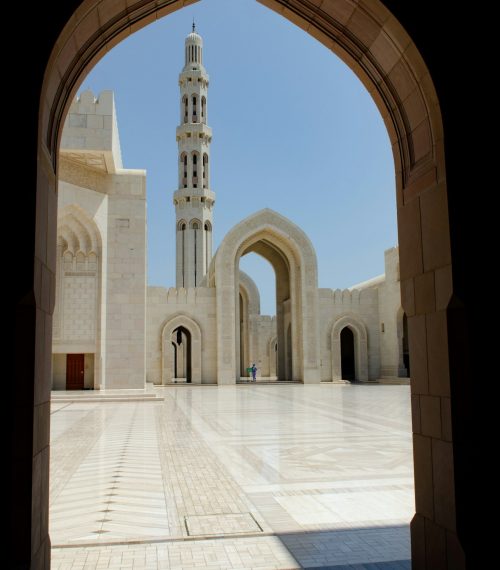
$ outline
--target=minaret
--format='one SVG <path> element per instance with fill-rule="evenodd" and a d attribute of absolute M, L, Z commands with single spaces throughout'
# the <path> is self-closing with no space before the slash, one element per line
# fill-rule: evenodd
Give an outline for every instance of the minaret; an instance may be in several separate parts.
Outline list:
<path fill-rule="evenodd" d="M 174 194 L 174 202 L 176 213 L 176 286 L 185 288 L 200 286 L 212 258 L 212 214 L 215 201 L 215 193 L 210 190 L 210 144 L 212 137 L 212 131 L 207 125 L 207 98 L 209 77 L 203 65 L 203 39 L 196 33 L 193 21 L 193 31 L 185 39 L 185 65 L 179 77 L 180 95 L 180 125 L 176 130 L 176 138 L 178 143 L 179 183 L 178 189 Z"/>

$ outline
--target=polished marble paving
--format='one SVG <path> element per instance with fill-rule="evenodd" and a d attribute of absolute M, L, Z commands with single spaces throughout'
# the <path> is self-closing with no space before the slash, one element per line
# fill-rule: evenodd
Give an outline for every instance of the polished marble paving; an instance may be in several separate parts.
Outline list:
<path fill-rule="evenodd" d="M 414 512 L 409 387 L 385 385 L 321 385 L 296 385 L 180 386 L 155 389 L 164 401 L 80 402 L 52 402 L 50 531 L 53 569 L 130 568 L 232 568 L 369 568 L 371 564 L 384 563 L 381 568 L 409 568 L 409 522 Z"/>

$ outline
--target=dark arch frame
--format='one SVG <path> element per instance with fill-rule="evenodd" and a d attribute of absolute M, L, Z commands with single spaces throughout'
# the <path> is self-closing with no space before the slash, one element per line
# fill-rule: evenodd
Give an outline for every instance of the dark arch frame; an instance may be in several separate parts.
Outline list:
<path fill-rule="evenodd" d="M 439 11 L 431 1 L 399 3 L 386 0 L 396 17 L 378 0 L 351 2 L 347 0 L 262 0 L 266 4 L 307 31 L 339 55 L 352 68 L 371 93 L 384 118 L 394 150 L 396 170 L 403 306 L 409 320 L 414 410 L 414 451 L 416 470 L 417 514 L 412 524 L 413 558 L 421 566 L 448 558 L 458 570 L 466 565 L 460 544 L 467 545 L 468 530 L 475 518 L 467 515 L 482 501 L 467 502 L 468 479 L 460 475 L 466 470 L 474 443 L 470 415 L 479 414 L 465 387 L 470 374 L 468 350 L 476 347 L 467 335 L 470 319 L 475 319 L 478 287 L 469 287 L 467 276 L 470 256 L 463 255 L 463 236 L 471 218 L 470 209 L 479 205 L 464 201 L 456 192 L 448 196 L 440 107 L 433 81 L 416 45 L 397 20 L 398 15 L 417 36 L 436 72 L 445 74 L 459 64 L 445 52 L 443 36 L 448 28 L 449 8 Z M 53 281 L 55 241 L 53 229 L 56 204 L 57 147 L 65 113 L 82 79 L 103 54 L 137 29 L 185 5 L 181 0 L 110 2 L 104 0 L 66 1 L 60 10 L 49 13 L 45 5 L 16 6 L 18 20 L 22 21 L 21 10 L 29 10 L 31 16 L 45 24 L 31 34 L 35 46 L 29 80 L 22 65 L 14 64 L 32 104 L 22 119 L 29 129 L 17 129 L 24 137 L 31 136 L 25 161 L 28 180 L 36 181 L 36 197 L 29 195 L 23 238 L 33 258 L 18 261 L 18 292 L 14 317 L 16 356 L 14 387 L 16 414 L 12 424 L 16 463 L 21 469 L 10 496 L 17 504 L 12 526 L 18 539 L 12 543 L 24 564 L 41 565 L 50 556 L 46 514 L 48 449 L 47 428 L 49 421 L 48 363 L 44 348 L 49 342 L 53 302 L 41 295 L 41 271 Z M 447 161 L 452 164 L 457 187 L 470 160 L 460 160 L 466 153 L 451 128 L 463 120 L 453 108 L 454 90 L 446 90 L 441 80 L 439 95 L 447 103 Z M 439 400 L 439 429 L 429 431 L 421 420 L 426 417 L 429 397 Z M 467 13 L 455 14 L 466 28 Z M 452 234 L 448 222 L 448 213 L 455 215 Z M 33 111 L 40 102 L 37 127 Z M 15 198 L 24 207 L 26 193 Z M 454 240 L 452 279 L 451 235 Z M 437 33 L 428 33 L 428 22 Z M 438 445 L 440 453 L 429 451 Z M 440 536 L 438 543 L 429 536 Z"/>

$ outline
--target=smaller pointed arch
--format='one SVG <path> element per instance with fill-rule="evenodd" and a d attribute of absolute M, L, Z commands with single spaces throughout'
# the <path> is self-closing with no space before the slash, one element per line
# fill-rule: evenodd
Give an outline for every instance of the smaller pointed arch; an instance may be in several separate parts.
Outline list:
<path fill-rule="evenodd" d="M 102 243 L 101 235 L 96 223 L 81 206 L 74 204 L 70 204 L 63 207 L 58 216 L 58 236 L 66 240 L 68 246 L 75 255 L 80 250 L 86 255 L 92 252 L 99 256 Z"/>
<path fill-rule="evenodd" d="M 185 329 L 189 332 L 191 338 L 191 381 L 196 384 L 200 384 L 202 380 L 202 360 L 201 356 L 202 346 L 202 331 L 200 326 L 197 321 L 190 316 L 184 313 L 177 313 L 166 320 L 161 328 L 162 366 L 162 384 L 166 384 L 171 383 L 173 378 L 172 373 L 174 368 L 172 360 L 173 356 L 171 345 L 171 339 L 173 331 L 181 327 Z"/>
<path fill-rule="evenodd" d="M 191 155 L 192 173 L 192 183 L 194 188 L 198 187 L 199 176 L 202 168 L 202 164 L 200 164 L 200 153 L 197 151 L 192 151 Z"/>
<path fill-rule="evenodd" d="M 355 380 L 364 381 L 369 381 L 368 360 L 368 338 L 366 326 L 360 318 L 353 314 L 347 313 L 337 318 L 333 324 L 331 330 L 331 347 L 332 369 L 332 381 L 337 382 L 342 381 L 341 350 L 341 333 L 346 327 L 350 329 L 354 336 L 355 366 Z"/>
<path fill-rule="evenodd" d="M 202 228 L 202 224 L 200 220 L 197 218 L 193 218 L 192 220 L 191 218 L 189 225 L 190 229 L 193 229 L 198 230 Z"/>
<path fill-rule="evenodd" d="M 182 122 L 184 123 L 188 123 L 189 118 L 188 101 L 188 97 L 189 96 L 185 95 L 182 97 L 181 106 Z"/>

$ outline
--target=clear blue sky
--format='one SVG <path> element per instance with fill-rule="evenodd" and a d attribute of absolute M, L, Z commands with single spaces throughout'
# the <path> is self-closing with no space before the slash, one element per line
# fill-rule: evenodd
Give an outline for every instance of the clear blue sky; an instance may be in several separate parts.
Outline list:
<path fill-rule="evenodd" d="M 307 232 L 317 251 L 320 287 L 343 288 L 383 273 L 384 250 L 397 244 L 394 168 L 389 139 L 382 120 L 370 96 L 351 70 L 319 42 L 280 16 L 253 0 L 203 0 L 144 28 L 114 48 L 91 72 L 81 86 L 97 92 L 111 88 L 115 93 L 124 167 L 147 169 L 148 237 L 148 284 L 175 287 L 175 216 L 171 197 L 177 186 L 177 147 L 174 130 L 179 123 L 179 100 L 178 75 L 183 65 L 185 36 L 190 32 L 193 16 L 204 41 L 204 63 L 210 76 L 208 122 L 214 131 L 211 152 L 211 185 L 216 194 L 214 221 L 214 243 L 216 247 L 234 224 L 263 207 L 273 208 L 289 218 Z M 261 292 L 263 314 L 274 313 L 274 272 L 268 263 L 254 253 L 242 259 L 241 268 L 253 276 Z"/>

